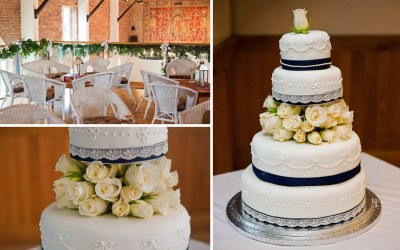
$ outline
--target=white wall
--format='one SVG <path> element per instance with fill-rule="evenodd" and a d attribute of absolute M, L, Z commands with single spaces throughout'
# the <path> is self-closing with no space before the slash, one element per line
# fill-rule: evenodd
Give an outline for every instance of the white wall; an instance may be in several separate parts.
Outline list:
<path fill-rule="evenodd" d="M 38 5 L 38 1 L 36 0 L 21 0 L 21 34 L 22 38 L 26 39 L 39 40 L 39 30 L 38 19 L 34 19 L 34 10 Z"/>
<path fill-rule="evenodd" d="M 293 18 L 292 10 L 298 8 L 306 8 L 312 21 L 311 28 L 314 29 L 324 30 L 333 35 L 365 34 L 388 35 L 395 35 L 400 34 L 400 1 L 394 0 L 339 0 L 335 1 L 329 0 L 267 0 L 232 0 L 232 17 L 233 33 L 240 35 L 280 35 L 284 33 L 289 32 L 292 26 Z M 226 0 L 215 0 L 214 4 L 225 1 Z M 216 16 L 217 10 L 214 11 Z"/>
<path fill-rule="evenodd" d="M 111 42 L 118 42 L 119 40 L 119 25 L 117 21 L 117 20 L 119 13 L 119 1 L 110 1 L 110 38 L 109 38 Z"/>
<path fill-rule="evenodd" d="M 87 22 L 87 15 L 89 12 L 89 0 L 78 0 L 78 40 L 81 41 L 89 41 L 89 22 Z"/>

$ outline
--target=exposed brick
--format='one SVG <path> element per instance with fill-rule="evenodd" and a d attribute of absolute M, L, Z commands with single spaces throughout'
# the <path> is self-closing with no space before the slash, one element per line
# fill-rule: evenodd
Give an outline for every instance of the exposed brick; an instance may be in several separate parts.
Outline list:
<path fill-rule="evenodd" d="M 89 21 L 89 40 L 92 41 L 102 41 L 109 40 L 110 34 L 110 0 L 105 0 L 103 3 L 90 18 Z M 93 10 L 100 0 L 92 0 L 90 1 L 89 2 L 89 11 Z M 111 0 L 114 1 L 116 0 Z"/>
<path fill-rule="evenodd" d="M 20 0 L 0 0 L 0 36 L 6 45 L 14 41 L 21 39 L 21 25 L 20 27 L 21 19 L 21 9 Z"/>

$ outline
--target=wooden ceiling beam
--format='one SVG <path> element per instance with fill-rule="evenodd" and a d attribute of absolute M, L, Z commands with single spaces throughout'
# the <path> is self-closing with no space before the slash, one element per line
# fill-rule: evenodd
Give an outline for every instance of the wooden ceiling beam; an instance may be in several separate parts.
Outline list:
<path fill-rule="evenodd" d="M 104 0 L 100 0 L 100 1 L 95 7 L 87 16 L 87 22 L 88 22 L 90 18 L 96 11 L 104 2 Z"/>
<path fill-rule="evenodd" d="M 117 19 L 117 22 L 119 22 L 123 17 L 135 3 L 140 3 L 144 1 L 142 0 L 135 0 Z"/>
<path fill-rule="evenodd" d="M 50 1 L 48 0 L 44 0 L 41 4 L 37 9 L 34 9 L 34 18 L 37 19 L 39 14 L 40 14 L 40 13 L 48 3 Z"/>

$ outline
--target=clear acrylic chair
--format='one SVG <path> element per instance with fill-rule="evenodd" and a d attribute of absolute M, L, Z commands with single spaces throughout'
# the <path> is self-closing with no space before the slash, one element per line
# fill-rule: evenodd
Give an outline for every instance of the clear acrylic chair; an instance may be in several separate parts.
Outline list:
<path fill-rule="evenodd" d="M 65 83 L 55 80 L 45 78 L 37 77 L 31 77 L 27 76 L 22 78 L 28 96 L 28 100 L 29 104 L 34 103 L 39 105 L 48 110 L 49 106 L 52 106 L 57 104 L 61 104 L 62 108 L 62 119 L 65 120 L 65 110 L 64 106 L 65 102 L 64 100 L 66 85 Z"/>
<path fill-rule="evenodd" d="M 64 124 L 64 122 L 56 116 L 52 114 L 47 110 L 39 106 L 30 104 L 16 104 L 18 105 L 13 105 L 0 110 L 0 123 L 3 124 Z"/>
<path fill-rule="evenodd" d="M 25 92 L 24 86 L 23 85 L 22 76 L 6 71 L 2 70 L 0 70 L 0 79 L 3 83 L 5 86 L 5 96 L 1 105 L 2 109 L 4 105 L 5 104 L 7 99 L 10 98 L 10 105 L 14 105 L 14 100 L 19 97 L 27 97 L 27 95 Z"/>

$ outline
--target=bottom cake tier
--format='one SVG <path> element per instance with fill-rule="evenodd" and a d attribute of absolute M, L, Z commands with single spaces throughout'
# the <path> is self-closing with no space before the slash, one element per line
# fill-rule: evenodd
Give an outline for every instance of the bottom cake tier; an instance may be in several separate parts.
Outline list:
<path fill-rule="evenodd" d="M 339 184 L 323 186 L 301 187 L 290 187 L 277 185 L 265 182 L 257 178 L 253 171 L 251 164 L 245 171 L 242 176 L 241 182 L 242 198 L 245 205 L 259 213 L 279 218 L 302 219 L 308 219 L 326 217 L 345 213 L 354 210 L 362 205 L 364 200 L 365 192 L 366 175 L 363 169 L 353 178 L 345 182 Z"/>
<path fill-rule="evenodd" d="M 60 249 L 79 250 L 110 250 L 151 249 L 169 249 L 179 250 L 188 249 L 190 234 L 190 217 L 185 208 L 181 205 L 175 210 L 165 216 L 157 215 L 147 219 L 143 219 L 131 217 L 118 218 L 112 215 L 104 215 L 96 217 L 89 217 L 81 216 L 77 210 L 59 209 L 54 202 L 44 210 L 42 214 L 40 224 L 42 249 L 47 250 L 56 250 Z"/>

